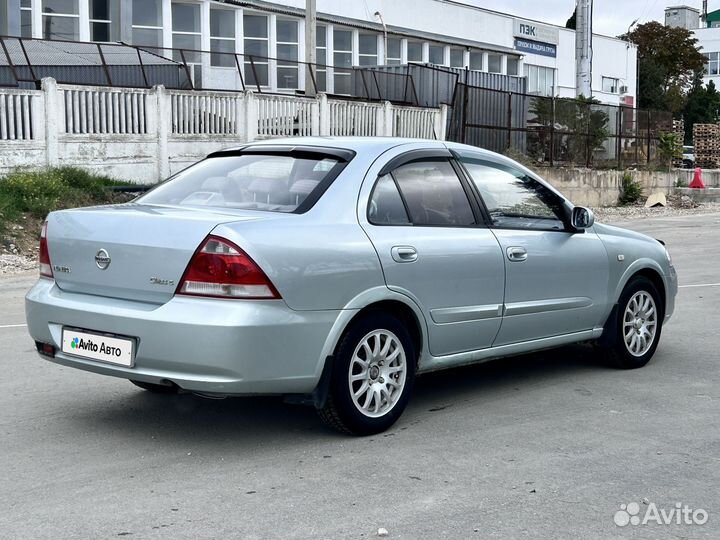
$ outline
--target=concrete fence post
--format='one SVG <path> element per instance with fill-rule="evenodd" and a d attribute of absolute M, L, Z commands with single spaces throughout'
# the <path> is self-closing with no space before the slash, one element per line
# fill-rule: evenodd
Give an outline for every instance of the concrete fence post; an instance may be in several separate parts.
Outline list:
<path fill-rule="evenodd" d="M 245 91 L 245 138 L 247 142 L 254 141 L 258 135 L 258 129 L 259 105 L 257 99 L 252 91 Z"/>
<path fill-rule="evenodd" d="M 442 141 L 446 140 L 446 132 L 448 117 L 448 104 L 441 104 L 440 106 L 439 113 L 435 117 L 435 124 L 434 128 L 437 140 L 441 140 Z"/>
<path fill-rule="evenodd" d="M 319 105 L 319 136 L 329 136 L 331 133 L 331 127 L 330 108 L 326 93 L 320 93 L 317 97 Z"/>
<path fill-rule="evenodd" d="M 148 100 L 150 106 L 155 108 L 154 111 L 148 110 L 147 115 L 151 120 L 150 128 L 155 128 L 150 132 L 155 134 L 156 138 L 157 180 L 160 181 L 170 176 L 170 167 L 168 146 L 168 142 L 172 113 L 170 99 L 163 85 L 158 85 L 153 87 L 154 99 Z"/>
<path fill-rule="evenodd" d="M 320 96 L 316 96 L 314 102 L 312 102 L 310 107 L 311 113 L 310 121 L 311 125 L 311 129 L 310 132 L 312 136 L 316 136 L 320 135 L 321 131 L 321 111 Z"/>
<path fill-rule="evenodd" d="M 391 102 L 384 100 L 382 108 L 382 126 L 380 135 L 385 136 L 394 136 L 394 108 Z"/>
<path fill-rule="evenodd" d="M 36 128 L 36 133 L 44 132 L 45 146 L 46 165 L 50 167 L 58 164 L 59 160 L 58 149 L 59 145 L 60 117 L 61 113 L 59 99 L 59 94 L 56 80 L 52 78 L 43 78 L 41 82 L 41 88 L 44 94 L 44 112 L 44 117 L 39 114 L 36 114 L 35 122 L 44 122 L 44 130 Z"/>
<path fill-rule="evenodd" d="M 243 91 L 236 96 L 235 119 L 235 128 L 234 132 L 241 142 L 246 142 L 247 138 L 246 134 L 247 130 L 246 111 L 246 96 Z"/>

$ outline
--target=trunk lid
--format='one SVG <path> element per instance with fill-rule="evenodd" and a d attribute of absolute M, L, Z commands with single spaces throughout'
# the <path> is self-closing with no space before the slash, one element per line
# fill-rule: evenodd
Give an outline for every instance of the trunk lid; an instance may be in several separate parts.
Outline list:
<path fill-rule="evenodd" d="M 200 209 L 132 204 L 85 208 L 50 213 L 48 220 L 48 247 L 55 280 L 59 288 L 66 291 L 161 304 L 167 302 L 173 295 L 191 258 L 207 235 L 218 225 L 223 223 L 267 219 L 268 215 L 261 212 L 237 211 L 227 212 L 220 209 L 204 208 Z"/>

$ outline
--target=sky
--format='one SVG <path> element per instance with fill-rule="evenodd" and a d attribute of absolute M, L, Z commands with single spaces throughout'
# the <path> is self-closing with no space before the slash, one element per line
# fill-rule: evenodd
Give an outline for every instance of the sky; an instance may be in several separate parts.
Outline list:
<path fill-rule="evenodd" d="M 642 23 L 654 20 L 664 22 L 664 8 L 673 5 L 686 5 L 701 9 L 702 0 L 594 0 L 593 32 L 600 34 L 615 36 L 625 33 L 628 27 L 636 18 Z M 576 0 L 457 0 L 462 2 L 506 13 L 563 26 L 574 10 Z M 709 0 L 708 5 L 709 12 L 720 8 L 720 0 Z"/>

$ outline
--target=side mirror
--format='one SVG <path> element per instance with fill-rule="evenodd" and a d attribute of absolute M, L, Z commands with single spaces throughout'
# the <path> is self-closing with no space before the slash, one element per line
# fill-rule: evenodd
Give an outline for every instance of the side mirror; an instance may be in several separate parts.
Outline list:
<path fill-rule="evenodd" d="M 594 223 L 594 213 L 590 209 L 583 207 L 577 206 L 573 208 L 571 218 L 571 224 L 575 229 L 580 230 L 584 230 L 590 228 Z"/>

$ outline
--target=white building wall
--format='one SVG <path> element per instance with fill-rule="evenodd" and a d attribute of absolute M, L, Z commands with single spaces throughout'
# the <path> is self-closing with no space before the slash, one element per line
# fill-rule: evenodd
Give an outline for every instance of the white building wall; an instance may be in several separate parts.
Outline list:
<path fill-rule="evenodd" d="M 716 87 L 720 89 L 720 28 L 715 28 L 701 28 L 693 31 L 694 37 L 698 40 L 698 44 L 703 54 L 710 55 L 717 62 L 712 65 L 717 67 L 717 74 L 708 69 L 703 79 L 704 85 L 713 80 Z"/>

